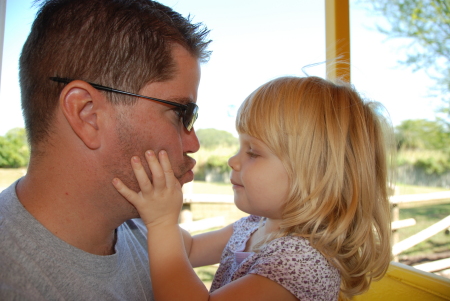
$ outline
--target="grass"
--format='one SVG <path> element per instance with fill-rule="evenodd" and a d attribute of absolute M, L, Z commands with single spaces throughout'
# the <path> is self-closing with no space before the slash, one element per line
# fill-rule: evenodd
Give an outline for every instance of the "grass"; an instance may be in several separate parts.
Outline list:
<path fill-rule="evenodd" d="M 0 188 L 5 188 L 12 184 L 15 181 L 21 177 L 26 173 L 26 168 L 16 168 L 18 169 L 12 168 L 0 168 Z"/>
<path fill-rule="evenodd" d="M 416 221 L 416 225 L 404 228 L 398 230 L 399 238 L 399 242 L 423 230 L 445 218 L 450 215 L 450 201 L 447 203 L 435 204 L 435 205 L 406 208 L 401 208 L 399 212 L 399 219 L 402 220 L 410 218 L 414 218 Z M 450 249 L 450 236 L 447 231 L 441 231 L 435 235 L 399 254 L 399 260 L 412 257 L 424 257 L 444 252 L 448 252 Z M 397 184 L 397 192 L 400 194 L 418 194 L 449 190 L 444 188 L 416 186 Z"/>
<path fill-rule="evenodd" d="M 233 195 L 233 191 L 230 183 L 209 183 L 201 181 L 194 181 L 193 184 L 193 193 L 206 194 L 222 194 Z"/>
<path fill-rule="evenodd" d="M 209 290 L 211 286 L 213 279 L 218 267 L 218 265 L 213 265 L 209 266 L 206 266 L 194 268 L 194 270 L 198 276 Z"/>
<path fill-rule="evenodd" d="M 416 221 L 416 225 L 398 230 L 400 242 L 405 239 L 436 223 L 446 217 L 450 215 L 450 203 L 443 204 L 428 206 L 424 206 L 412 208 L 404 208 L 400 209 L 400 220 L 410 218 L 414 218 Z M 443 231 L 418 244 L 400 254 L 400 258 L 403 256 L 423 256 L 427 254 L 433 254 L 450 251 L 450 235 Z"/>
<path fill-rule="evenodd" d="M 426 159 L 431 158 L 437 161 L 438 160 L 446 161 L 447 160 L 447 156 L 443 151 L 439 150 L 407 150 L 403 149 L 397 153 L 397 161 L 399 165 L 406 164 L 413 165 L 420 159 Z"/>
<path fill-rule="evenodd" d="M 416 186 L 400 184 L 397 184 L 396 187 L 397 193 L 401 195 L 414 194 L 418 194 L 435 192 L 442 191 L 447 191 L 448 189 L 440 187 L 436 187 Z"/>

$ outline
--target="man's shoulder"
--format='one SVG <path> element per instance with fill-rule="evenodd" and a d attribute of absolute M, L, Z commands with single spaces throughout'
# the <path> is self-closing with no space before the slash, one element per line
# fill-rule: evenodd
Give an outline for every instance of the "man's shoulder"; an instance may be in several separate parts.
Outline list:
<path fill-rule="evenodd" d="M 12 199 L 17 198 L 16 191 L 15 193 L 15 188 L 17 181 L 16 181 L 8 187 L 4 188 L 0 191 L 0 208 L 4 207 L 8 205 Z M 1 210 L 0 212 L 1 214 Z"/>
<path fill-rule="evenodd" d="M 16 185 L 18 181 L 15 182 L 1 192 L 0 193 L 0 246 L 5 242 L 5 236 L 17 235 L 21 235 L 24 231 L 29 231 L 30 227 L 33 228 L 30 224 L 30 220 L 33 220 L 32 216 L 29 214 L 20 202 L 16 193 Z"/>
<path fill-rule="evenodd" d="M 127 221 L 118 227 L 117 253 L 109 256 L 98 256 L 84 252 L 70 245 L 56 237 L 28 213 L 17 198 L 14 187 L 8 194 L 2 193 L 0 200 L 0 272 L 0 300 L 13 300 L 84 299 L 88 296 L 104 296 L 104 294 L 111 294 L 119 299 L 127 287 L 133 287 L 133 283 L 142 283 L 147 281 L 149 289 L 141 292 L 135 287 L 136 295 L 143 293 L 150 297 L 151 288 L 146 247 L 146 227 L 139 218 Z"/>
<path fill-rule="evenodd" d="M 9 230 L 12 228 L 4 222 L 0 221 L 0 272 L 0 300 L 44 300 L 41 294 L 36 288 L 42 286 L 42 283 L 46 284 L 41 274 L 37 272 L 40 268 L 36 266 L 35 258 L 29 256 L 24 248 L 21 244 L 21 237 L 14 232 Z M 5 221 L 4 217 L 0 216 L 3 221 Z"/>
<path fill-rule="evenodd" d="M 18 205 L 17 196 L 15 192 L 15 183 L 0 192 L 0 238 L 1 236 L 0 242 L 0 246 L 6 242 L 5 236 L 9 235 L 11 229 L 16 229 L 13 227 L 8 226 L 14 222 L 16 216 L 16 212 Z"/>
<path fill-rule="evenodd" d="M 57 239 L 47 239 L 45 233 L 30 232 L 25 229 L 21 231 L 11 231 L 12 224 L 8 222 L 8 231 L 0 234 L 0 300 L 8 300 L 12 299 L 23 300 L 74 299 L 84 299 L 89 296 L 99 296 L 103 294 L 108 294 L 118 299 L 126 291 L 126 287 L 133 287 L 133 283 L 142 283 L 147 282 L 148 290 L 140 291 L 134 286 L 132 295 L 146 294 L 151 296 L 151 288 L 146 249 L 146 238 L 142 230 L 142 223 L 138 220 L 130 220 L 121 225 L 118 229 L 118 242 L 116 254 L 107 256 L 99 256 L 87 253 L 70 246 Z M 43 237 L 46 242 L 41 242 Z"/>

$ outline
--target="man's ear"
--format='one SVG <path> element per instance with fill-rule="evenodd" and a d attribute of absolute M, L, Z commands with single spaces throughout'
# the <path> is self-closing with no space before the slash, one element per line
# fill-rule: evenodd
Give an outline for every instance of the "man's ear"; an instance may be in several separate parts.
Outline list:
<path fill-rule="evenodd" d="M 67 84 L 61 92 L 60 97 L 60 107 L 68 123 L 76 134 L 89 149 L 96 149 L 100 147 L 99 126 L 98 119 L 100 111 L 104 107 L 103 105 L 106 100 L 102 93 L 101 93 L 84 81 L 76 80 Z"/>

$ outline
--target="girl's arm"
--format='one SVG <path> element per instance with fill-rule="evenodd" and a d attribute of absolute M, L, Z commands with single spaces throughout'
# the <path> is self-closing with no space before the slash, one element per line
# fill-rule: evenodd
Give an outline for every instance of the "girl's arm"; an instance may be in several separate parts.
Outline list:
<path fill-rule="evenodd" d="M 189 232 L 181 228 L 185 249 L 192 267 L 197 267 L 219 263 L 223 249 L 231 236 L 233 232 L 233 224 L 231 224 L 219 230 L 218 230 L 191 236 Z"/>
<path fill-rule="evenodd" d="M 153 184 L 149 179 L 138 157 L 132 157 L 132 166 L 141 189 L 139 193 L 130 190 L 118 179 L 113 179 L 113 184 L 120 193 L 136 207 L 148 230 L 148 247 L 151 278 L 155 299 L 159 301 L 170 300 L 193 300 L 197 301 L 218 300 L 297 300 L 290 292 L 280 285 L 264 277 L 256 275 L 247 275 L 219 289 L 210 295 L 203 283 L 197 276 L 191 266 L 186 252 L 182 233 L 178 225 L 178 217 L 182 204 L 182 197 L 181 186 L 173 174 L 166 151 L 161 151 L 159 155 L 160 164 L 153 152 L 147 151 L 145 155 L 152 174 Z M 205 236 L 200 239 L 198 246 L 200 247 L 211 238 Z M 230 228 L 224 230 L 222 239 L 228 235 Z M 196 254 L 194 241 L 190 249 Z M 213 255 L 210 259 L 215 259 L 217 255 Z"/>

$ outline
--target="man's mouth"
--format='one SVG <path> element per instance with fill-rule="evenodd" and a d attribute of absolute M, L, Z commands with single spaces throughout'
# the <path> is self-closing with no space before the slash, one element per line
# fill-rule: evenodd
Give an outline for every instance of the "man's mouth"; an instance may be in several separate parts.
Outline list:
<path fill-rule="evenodd" d="M 180 166 L 180 174 L 177 176 L 175 177 L 179 180 L 180 180 L 188 174 L 192 174 L 187 177 L 193 177 L 193 172 L 192 171 L 196 163 L 195 159 L 192 158 L 186 155 L 185 154 L 186 159 L 184 164 Z M 189 181 L 191 181 L 190 179 Z"/>

